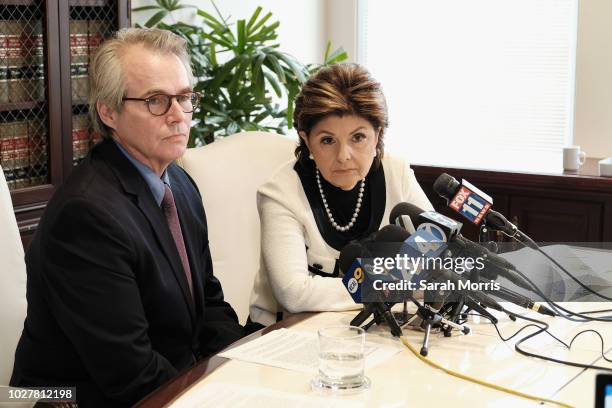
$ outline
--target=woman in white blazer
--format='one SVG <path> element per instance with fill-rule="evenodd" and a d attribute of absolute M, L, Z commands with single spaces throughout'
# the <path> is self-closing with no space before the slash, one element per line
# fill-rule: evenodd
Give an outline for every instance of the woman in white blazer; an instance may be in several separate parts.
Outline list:
<path fill-rule="evenodd" d="M 387 224 L 391 209 L 399 202 L 410 202 L 428 211 L 433 208 L 416 180 L 413 172 L 404 160 L 384 154 L 384 132 L 388 125 L 387 105 L 380 84 L 373 79 L 366 69 L 356 64 L 337 64 L 321 69 L 305 83 L 295 102 L 294 123 L 300 138 L 295 153 L 296 157 L 277 171 L 273 177 L 258 190 L 257 202 L 261 225 L 261 263 L 251 296 L 250 321 L 265 326 L 282 319 L 283 312 L 326 311 L 338 311 L 358 308 L 344 287 L 339 275 L 338 258 L 341 249 L 351 241 L 365 238 Z"/>

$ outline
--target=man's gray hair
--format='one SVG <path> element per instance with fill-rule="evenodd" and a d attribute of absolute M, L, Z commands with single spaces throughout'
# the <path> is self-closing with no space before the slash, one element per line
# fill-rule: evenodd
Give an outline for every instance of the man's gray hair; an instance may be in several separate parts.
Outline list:
<path fill-rule="evenodd" d="M 89 68 L 89 82 L 90 86 L 89 99 L 89 112 L 95 131 L 99 132 L 103 138 L 112 138 L 112 130 L 102 122 L 96 107 L 98 100 L 116 111 L 121 111 L 125 89 L 125 80 L 121 63 L 121 54 L 128 47 L 134 45 L 140 45 L 154 52 L 162 54 L 174 54 L 182 61 L 186 69 L 191 87 L 194 81 L 190 63 L 190 59 L 185 40 L 179 36 L 167 30 L 140 28 L 125 28 L 118 31 L 113 38 L 106 41 L 102 44 L 94 56 Z"/>

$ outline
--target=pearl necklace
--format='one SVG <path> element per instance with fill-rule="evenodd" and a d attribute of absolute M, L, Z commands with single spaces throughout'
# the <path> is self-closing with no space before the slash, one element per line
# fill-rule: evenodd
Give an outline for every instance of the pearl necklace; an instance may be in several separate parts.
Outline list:
<path fill-rule="evenodd" d="M 316 170 L 316 180 L 321 198 L 326 212 L 330 222 L 334 228 L 338 231 L 343 232 L 349 230 L 354 224 L 357 218 L 361 208 L 361 205 L 365 187 L 365 178 L 362 179 L 361 182 L 358 196 L 356 206 L 350 221 L 347 225 L 343 226 L 338 225 L 338 224 L 334 219 L 329 208 L 322 186 L 320 178 L 320 174 L 318 168 Z"/>

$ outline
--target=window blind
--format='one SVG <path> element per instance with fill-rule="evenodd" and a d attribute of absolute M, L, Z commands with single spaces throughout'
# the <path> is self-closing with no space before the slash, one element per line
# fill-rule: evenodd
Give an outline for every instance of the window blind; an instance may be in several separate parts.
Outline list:
<path fill-rule="evenodd" d="M 358 15 L 358 58 L 382 84 L 389 105 L 390 125 L 386 138 L 387 150 L 407 156 L 412 163 L 475 168 L 521 171 L 553 172 L 562 169 L 562 148 L 571 142 L 572 137 L 578 0 L 359 0 Z"/>

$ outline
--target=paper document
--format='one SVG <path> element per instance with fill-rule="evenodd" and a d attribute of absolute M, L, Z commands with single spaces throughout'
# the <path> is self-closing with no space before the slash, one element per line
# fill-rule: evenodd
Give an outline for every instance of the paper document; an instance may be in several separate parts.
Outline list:
<path fill-rule="evenodd" d="M 261 337 L 222 353 L 218 356 L 226 358 L 272 366 L 307 373 L 316 373 L 318 369 L 318 337 L 316 333 L 298 331 L 282 328 L 269 333 Z M 366 340 L 365 349 L 365 362 L 366 370 L 390 358 L 401 350 L 400 348 L 376 344 Z"/>
<path fill-rule="evenodd" d="M 355 401 L 345 401 L 328 397 L 324 398 L 319 396 L 290 394 L 273 390 L 212 382 L 196 386 L 186 394 L 172 404 L 172 408 L 195 408 L 242 407 L 247 408 L 258 407 L 277 408 L 298 407 L 302 408 L 353 407 L 364 407 L 365 404 Z"/>

